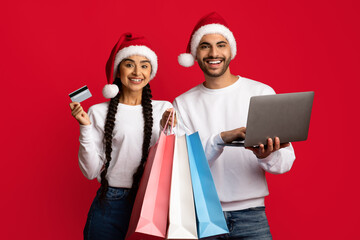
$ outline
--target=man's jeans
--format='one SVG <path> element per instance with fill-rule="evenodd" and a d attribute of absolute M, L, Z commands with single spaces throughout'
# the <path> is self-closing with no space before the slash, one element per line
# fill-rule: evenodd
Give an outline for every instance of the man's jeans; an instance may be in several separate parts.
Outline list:
<path fill-rule="evenodd" d="M 270 231 L 269 226 L 265 212 L 265 207 L 257 207 L 236 211 L 232 211 L 224 212 L 225 217 L 230 234 L 225 235 L 214 239 L 244 239 L 249 240 L 272 239 Z"/>

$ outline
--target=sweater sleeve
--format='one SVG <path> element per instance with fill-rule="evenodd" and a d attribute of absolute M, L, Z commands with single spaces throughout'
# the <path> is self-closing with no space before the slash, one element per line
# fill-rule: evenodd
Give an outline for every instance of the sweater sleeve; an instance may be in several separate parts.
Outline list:
<path fill-rule="evenodd" d="M 295 155 L 294 150 L 290 142 L 290 146 L 281 149 L 272 153 L 267 157 L 262 159 L 258 159 L 258 162 L 261 167 L 266 171 L 270 173 L 277 174 L 281 174 L 289 171 L 291 168 L 295 159 Z"/>
<path fill-rule="evenodd" d="M 210 168 L 214 162 L 222 153 L 224 149 L 224 146 L 218 144 L 224 143 L 223 139 L 221 138 L 220 133 L 219 134 L 215 134 L 209 137 L 211 138 L 207 139 L 205 146 L 205 152 Z"/>
<path fill-rule="evenodd" d="M 97 177 L 100 173 L 105 159 L 105 155 L 102 146 L 104 145 L 102 144 L 104 133 L 103 135 L 103 130 L 96 126 L 96 120 L 90 108 L 88 114 L 91 121 L 91 125 L 80 125 L 80 135 L 79 139 L 80 143 L 79 151 L 78 155 L 80 168 L 85 177 L 91 180 Z"/>
<path fill-rule="evenodd" d="M 220 133 L 210 136 L 209 138 L 202 141 L 203 145 L 205 142 L 204 150 L 210 166 L 221 154 L 223 152 L 224 146 L 218 145 L 218 143 L 224 143 L 224 142 L 220 136 Z M 178 104 L 176 98 L 173 104 L 173 105 L 176 111 L 178 122 L 178 127 L 176 130 L 177 135 L 191 134 L 197 130 L 195 129 L 191 129 L 190 123 L 189 125 L 184 117 L 186 117 L 187 116 L 185 111 L 181 109 L 181 108 Z"/>

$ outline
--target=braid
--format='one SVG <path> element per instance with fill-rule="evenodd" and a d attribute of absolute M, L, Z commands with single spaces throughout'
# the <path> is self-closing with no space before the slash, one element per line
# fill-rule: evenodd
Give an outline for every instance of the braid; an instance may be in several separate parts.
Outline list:
<path fill-rule="evenodd" d="M 114 82 L 114 84 L 118 85 L 119 89 L 119 93 L 113 98 L 110 101 L 104 129 L 105 130 L 104 135 L 104 141 L 105 149 L 106 161 L 105 166 L 102 172 L 101 173 L 101 182 L 102 190 L 99 198 L 102 203 L 105 199 L 106 194 L 109 186 L 108 181 L 106 177 L 108 169 L 109 166 L 112 159 L 111 160 L 112 146 L 112 141 L 113 137 L 112 135 L 115 124 L 115 116 L 117 112 L 118 106 L 121 90 L 122 85 L 119 79 L 117 78 Z"/>
<path fill-rule="evenodd" d="M 141 162 L 133 176 L 133 183 L 129 195 L 130 200 L 133 201 L 135 198 L 138 189 L 140 184 L 140 181 L 144 171 L 145 165 L 148 155 L 151 138 L 152 134 L 153 120 L 153 116 L 152 112 L 153 112 L 151 100 L 152 97 L 151 92 L 150 86 L 148 83 L 143 89 L 142 93 L 142 97 L 141 104 L 143 109 L 144 127 L 144 136 L 142 148 L 142 153 Z"/>

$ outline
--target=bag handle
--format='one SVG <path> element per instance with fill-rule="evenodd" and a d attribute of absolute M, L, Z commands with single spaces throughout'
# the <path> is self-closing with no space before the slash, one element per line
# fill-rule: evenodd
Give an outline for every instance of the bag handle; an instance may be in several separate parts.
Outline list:
<path fill-rule="evenodd" d="M 165 130 L 167 130 L 169 126 L 169 123 L 170 117 L 175 115 L 175 113 L 174 109 L 172 109 L 168 117 L 165 125 L 163 129 L 163 133 L 165 134 L 168 134 L 168 131 L 165 133 Z M 174 117 L 172 118 L 171 127 L 171 133 L 173 132 L 174 122 Z"/>
<path fill-rule="evenodd" d="M 183 130 L 184 134 L 191 134 L 186 127 L 182 119 L 181 115 L 179 111 L 176 111 L 175 113 L 177 117 L 177 126 L 176 126 L 179 131 L 176 132 L 176 133 L 178 137 L 181 127 L 182 126 L 183 126 Z"/>

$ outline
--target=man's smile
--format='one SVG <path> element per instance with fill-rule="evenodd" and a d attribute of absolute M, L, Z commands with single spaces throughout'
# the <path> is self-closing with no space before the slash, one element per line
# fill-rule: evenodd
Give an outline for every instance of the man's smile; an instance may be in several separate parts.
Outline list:
<path fill-rule="evenodd" d="M 215 67 L 219 66 L 223 61 L 224 63 L 224 59 L 204 59 L 204 62 L 211 67 Z"/>

